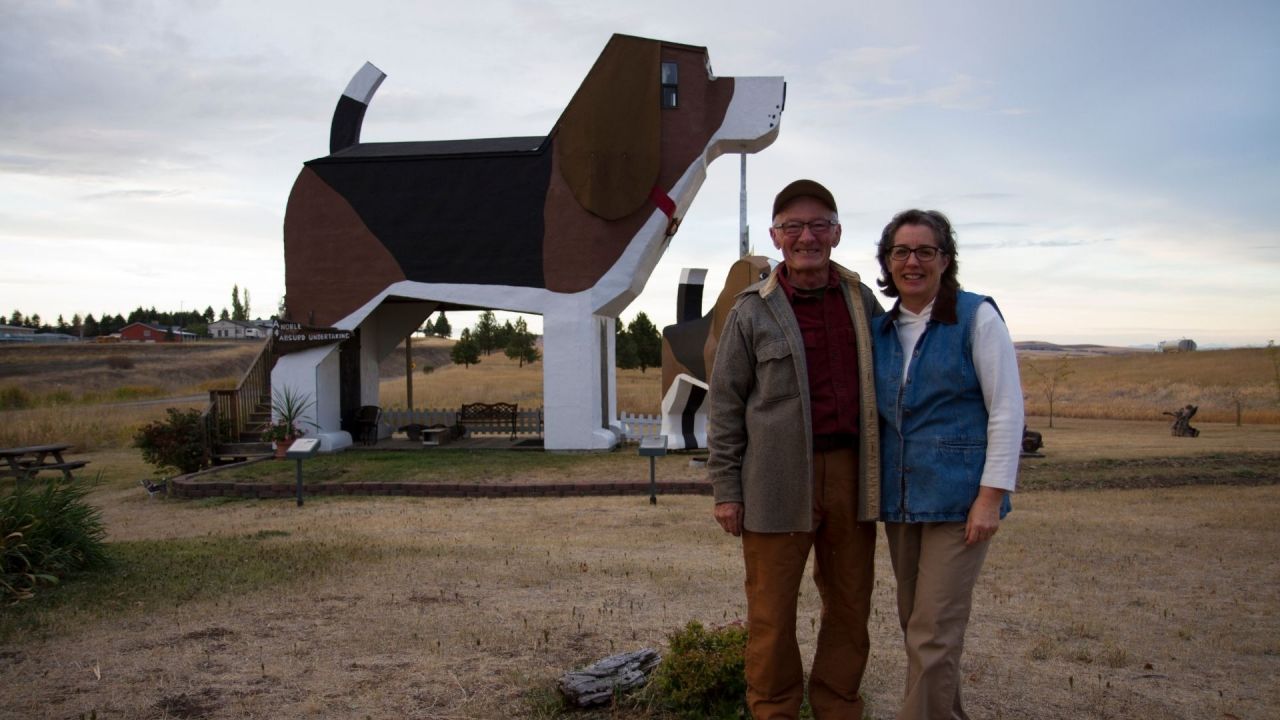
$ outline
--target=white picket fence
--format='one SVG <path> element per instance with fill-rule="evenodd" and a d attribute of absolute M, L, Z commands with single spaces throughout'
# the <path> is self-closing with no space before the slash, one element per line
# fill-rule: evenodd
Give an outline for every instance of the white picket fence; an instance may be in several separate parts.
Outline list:
<path fill-rule="evenodd" d="M 441 408 L 408 410 L 400 408 L 384 410 L 381 421 L 392 431 L 409 424 L 419 424 L 425 426 L 441 425 L 452 426 L 456 421 L 457 409 Z M 622 412 L 619 417 L 626 441 L 637 442 L 644 437 L 660 435 L 661 419 L 658 415 L 637 414 Z M 517 433 L 523 435 L 541 435 L 543 431 L 542 408 L 518 409 L 517 414 Z"/>
<path fill-rule="evenodd" d="M 624 437 L 627 441 L 638 442 L 641 438 L 660 435 L 661 426 L 661 417 L 657 415 L 635 414 L 622 412 L 619 419 L 623 429 Z"/>

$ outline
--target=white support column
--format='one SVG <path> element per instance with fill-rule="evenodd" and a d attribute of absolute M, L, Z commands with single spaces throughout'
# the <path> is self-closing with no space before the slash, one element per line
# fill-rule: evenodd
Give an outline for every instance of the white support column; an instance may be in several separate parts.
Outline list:
<path fill-rule="evenodd" d="M 608 449 L 614 447 L 619 439 L 613 427 L 617 425 L 616 410 L 616 375 L 609 361 L 613 352 L 613 320 L 578 308 L 557 310 L 543 315 L 544 342 L 543 357 L 545 448 L 549 450 L 577 450 Z"/>
<path fill-rule="evenodd" d="M 290 392 L 313 402 L 303 414 L 303 420 L 309 435 L 318 437 L 322 440 L 321 450 L 327 452 L 339 450 L 352 444 L 350 435 L 340 429 L 338 381 L 338 359 L 337 344 L 292 353 L 279 358 L 271 374 L 271 385 L 274 394 L 279 395 L 287 388 Z"/>

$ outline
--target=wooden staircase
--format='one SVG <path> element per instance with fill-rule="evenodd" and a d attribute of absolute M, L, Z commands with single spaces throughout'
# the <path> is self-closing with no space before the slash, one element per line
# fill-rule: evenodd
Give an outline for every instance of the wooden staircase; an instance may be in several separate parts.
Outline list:
<path fill-rule="evenodd" d="M 262 429 L 271 421 L 271 401 L 270 372 L 272 365 L 273 340 L 268 338 L 251 366 L 233 390 L 210 390 L 210 403 L 205 412 L 208 462 L 214 465 L 243 461 L 251 458 L 271 455 L 273 451 L 271 443 L 262 441 Z"/>

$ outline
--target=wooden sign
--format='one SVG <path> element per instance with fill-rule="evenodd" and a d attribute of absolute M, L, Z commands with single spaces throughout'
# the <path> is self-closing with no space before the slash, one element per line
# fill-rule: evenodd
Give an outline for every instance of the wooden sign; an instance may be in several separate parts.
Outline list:
<path fill-rule="evenodd" d="M 350 338 L 353 333 L 349 330 L 344 330 L 333 328 L 316 328 L 303 326 L 299 323 L 284 321 L 277 321 L 273 329 L 274 341 L 274 354 L 278 356 L 344 341 Z"/>

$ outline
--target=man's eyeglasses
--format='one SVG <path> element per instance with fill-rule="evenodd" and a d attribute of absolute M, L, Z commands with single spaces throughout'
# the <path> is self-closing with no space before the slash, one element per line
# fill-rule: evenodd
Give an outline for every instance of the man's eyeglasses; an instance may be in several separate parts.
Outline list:
<path fill-rule="evenodd" d="M 922 246 L 914 248 L 902 245 L 895 245 L 890 248 L 888 256 L 891 260 L 901 262 L 906 261 L 913 252 L 920 262 L 929 262 L 935 259 L 942 252 L 939 248 L 932 246 Z"/>
<path fill-rule="evenodd" d="M 782 231 L 784 235 L 790 238 L 800 237 L 806 225 L 815 236 L 822 236 L 829 232 L 832 228 L 839 224 L 826 220 L 820 219 L 806 222 L 798 221 L 789 221 L 771 226 L 775 229 Z"/>

